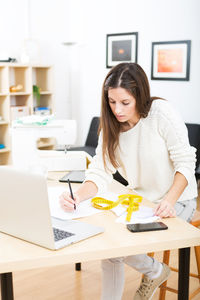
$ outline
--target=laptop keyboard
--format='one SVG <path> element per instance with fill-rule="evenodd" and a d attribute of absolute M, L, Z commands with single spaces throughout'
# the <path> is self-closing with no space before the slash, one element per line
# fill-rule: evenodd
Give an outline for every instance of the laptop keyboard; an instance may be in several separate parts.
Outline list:
<path fill-rule="evenodd" d="M 70 232 L 64 231 L 57 228 L 53 228 L 54 238 L 55 241 L 58 241 L 69 237 L 74 235 L 76 235 Z"/>

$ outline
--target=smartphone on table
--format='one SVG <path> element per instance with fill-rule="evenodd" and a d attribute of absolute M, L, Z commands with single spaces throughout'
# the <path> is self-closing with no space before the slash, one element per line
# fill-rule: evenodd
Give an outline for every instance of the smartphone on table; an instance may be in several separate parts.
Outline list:
<path fill-rule="evenodd" d="M 127 229 L 132 232 L 138 232 L 151 231 L 160 230 L 164 230 L 168 229 L 168 226 L 162 222 L 153 222 L 151 223 L 143 223 L 131 224 L 127 224 Z"/>

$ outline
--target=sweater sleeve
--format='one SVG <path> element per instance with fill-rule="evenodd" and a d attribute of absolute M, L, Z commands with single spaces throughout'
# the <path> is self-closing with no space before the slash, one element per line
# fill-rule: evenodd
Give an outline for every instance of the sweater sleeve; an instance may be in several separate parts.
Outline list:
<path fill-rule="evenodd" d="M 85 171 L 86 176 L 85 181 L 90 181 L 94 182 L 97 186 L 99 192 L 99 190 L 103 191 L 107 190 L 107 186 L 112 182 L 113 178 L 112 174 L 116 172 L 116 170 L 107 159 L 107 162 L 106 160 L 107 168 L 105 171 L 103 160 L 102 149 L 102 134 L 101 132 L 99 137 L 98 144 L 98 145 L 96 149 L 96 154 L 89 165 L 89 168 Z"/>
<path fill-rule="evenodd" d="M 186 126 L 177 113 L 173 109 L 169 103 L 163 101 L 162 108 L 159 113 L 159 127 L 160 133 L 163 137 L 166 143 L 170 158 L 173 164 L 174 168 L 174 173 L 179 172 L 183 174 L 189 183 L 194 175 L 195 170 L 196 154 L 195 156 L 196 149 L 189 144 L 188 134 Z"/>

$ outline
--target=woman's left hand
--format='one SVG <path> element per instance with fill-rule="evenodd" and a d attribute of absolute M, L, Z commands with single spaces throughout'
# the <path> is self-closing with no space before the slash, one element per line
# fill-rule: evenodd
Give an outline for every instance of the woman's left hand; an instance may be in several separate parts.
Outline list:
<path fill-rule="evenodd" d="M 163 199 L 157 206 L 155 210 L 154 215 L 159 216 L 161 218 L 171 217 L 175 217 L 176 216 L 176 212 L 173 205 L 168 201 L 165 199 Z"/>

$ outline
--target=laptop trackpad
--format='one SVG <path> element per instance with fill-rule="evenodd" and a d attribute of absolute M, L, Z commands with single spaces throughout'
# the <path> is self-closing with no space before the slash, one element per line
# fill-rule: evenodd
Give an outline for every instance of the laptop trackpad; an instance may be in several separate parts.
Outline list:
<path fill-rule="evenodd" d="M 105 230 L 101 227 L 98 227 L 87 223 L 76 220 L 60 220 L 52 217 L 52 226 L 72 233 L 81 237 L 86 237 L 88 236 L 97 234 L 104 231 Z"/>

